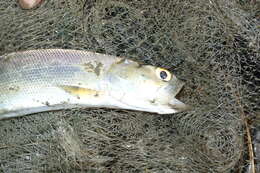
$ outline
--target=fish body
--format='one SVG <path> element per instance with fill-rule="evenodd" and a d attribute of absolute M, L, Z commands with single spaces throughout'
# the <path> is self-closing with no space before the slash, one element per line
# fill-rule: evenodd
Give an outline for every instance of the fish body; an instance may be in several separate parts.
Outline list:
<path fill-rule="evenodd" d="M 177 94 L 185 84 L 179 80 L 167 70 L 162 68 L 148 65 L 142 65 L 134 61 L 127 59 L 113 56 L 78 50 L 52 49 L 41 49 L 39 50 L 33 50 L 8 54 L 0 57 L 0 119 L 16 117 L 41 112 L 80 107 L 102 107 L 135 110 L 149 112 L 154 112 L 160 114 L 167 114 L 174 113 L 186 110 L 187 106 L 175 98 Z"/>

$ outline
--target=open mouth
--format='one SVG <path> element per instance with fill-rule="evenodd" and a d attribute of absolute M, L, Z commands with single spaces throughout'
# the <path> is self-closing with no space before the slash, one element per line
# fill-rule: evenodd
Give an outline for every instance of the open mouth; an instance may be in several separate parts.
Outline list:
<path fill-rule="evenodd" d="M 175 96 L 176 97 L 172 99 L 169 104 L 171 108 L 175 109 L 177 112 L 181 112 L 186 111 L 191 109 L 191 106 L 187 105 L 181 101 L 179 100 L 183 100 L 182 99 L 185 95 L 185 90 L 183 84 L 179 89 L 179 90 Z"/>
<path fill-rule="evenodd" d="M 184 97 L 185 93 L 184 89 L 184 85 L 183 88 L 182 86 L 176 95 L 175 98 L 179 100 Z"/>

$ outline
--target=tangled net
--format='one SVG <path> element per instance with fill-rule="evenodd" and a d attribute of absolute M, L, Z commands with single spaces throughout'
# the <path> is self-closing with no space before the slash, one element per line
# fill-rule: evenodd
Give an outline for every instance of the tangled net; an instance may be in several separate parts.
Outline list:
<path fill-rule="evenodd" d="M 248 1 L 234 0 L 199 0 L 173 0 L 147 1 L 111 0 L 107 1 L 97 0 L 46 0 L 39 8 L 32 10 L 21 10 L 16 1 L 2 1 L 0 3 L 0 55 L 7 53 L 23 50 L 45 48 L 60 48 L 88 50 L 101 53 L 131 58 L 145 63 L 164 67 L 169 69 L 186 81 L 185 89 L 181 100 L 193 106 L 193 111 L 171 115 L 160 115 L 131 111 L 103 109 L 70 110 L 42 113 L 35 115 L 0 121 L 0 172 L 154 172 L 231 172 L 246 171 L 250 163 L 245 132 L 245 126 L 259 124 L 259 71 L 259 15 L 257 4 L 252 4 Z M 247 119 L 252 121 L 245 123 Z"/>

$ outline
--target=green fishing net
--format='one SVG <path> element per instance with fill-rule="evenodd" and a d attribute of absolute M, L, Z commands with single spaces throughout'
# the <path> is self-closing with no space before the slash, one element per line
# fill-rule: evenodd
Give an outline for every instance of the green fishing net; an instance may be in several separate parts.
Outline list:
<path fill-rule="evenodd" d="M 133 111 L 95 108 L 91 109 L 78 109 L 41 113 L 29 116 L 0 121 L 0 172 L 139 172 L 151 173 L 156 172 L 181 172 L 185 173 L 196 172 L 204 173 L 211 172 L 245 172 L 251 170 L 250 154 L 246 130 L 248 126 L 254 147 L 254 137 L 260 124 L 259 93 L 259 1 L 239 0 L 123 0 L 45 0 L 38 8 L 31 10 L 22 10 L 16 1 L 0 0 L 0 55 L 16 51 L 45 48 L 60 48 L 85 50 L 107 54 L 126 57 L 153 65 L 161 66 L 169 69 L 186 83 L 180 99 L 193 107 L 192 111 L 169 115 L 162 115 Z M 260 157 L 255 154 L 256 159 Z"/>

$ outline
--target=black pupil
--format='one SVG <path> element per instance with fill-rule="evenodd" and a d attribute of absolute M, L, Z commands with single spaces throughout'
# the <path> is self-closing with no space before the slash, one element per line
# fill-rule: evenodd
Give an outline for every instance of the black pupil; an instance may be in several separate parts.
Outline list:
<path fill-rule="evenodd" d="M 167 73 L 165 71 L 161 71 L 160 74 L 161 79 L 166 79 L 167 77 Z"/>

